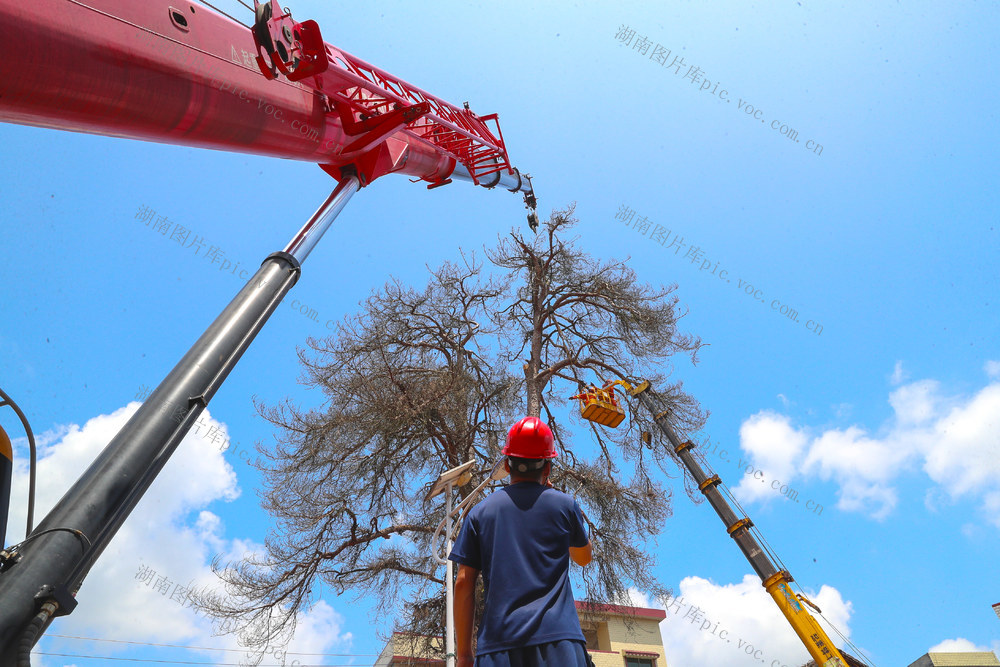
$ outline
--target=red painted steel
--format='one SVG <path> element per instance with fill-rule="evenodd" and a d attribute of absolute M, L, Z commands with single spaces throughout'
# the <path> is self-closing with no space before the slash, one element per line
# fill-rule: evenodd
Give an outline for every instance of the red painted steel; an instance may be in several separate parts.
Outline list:
<path fill-rule="evenodd" d="M 308 65 L 316 72 L 296 82 L 280 72 L 270 81 L 258 63 L 258 51 L 252 30 L 202 5 L 184 0 L 0 0 L 0 42 L 6 45 L 0 64 L 0 121 L 314 162 L 338 178 L 342 166 L 354 165 L 364 183 L 391 172 L 425 179 L 433 186 L 445 183 L 457 164 L 464 164 L 475 182 L 497 171 L 512 173 L 495 114 L 483 117 L 451 105 L 319 39 L 319 29 L 313 22 L 294 23 L 288 16 L 276 16 L 271 23 L 290 23 L 306 34 L 298 46 L 324 44 L 328 67 L 314 61 Z"/>

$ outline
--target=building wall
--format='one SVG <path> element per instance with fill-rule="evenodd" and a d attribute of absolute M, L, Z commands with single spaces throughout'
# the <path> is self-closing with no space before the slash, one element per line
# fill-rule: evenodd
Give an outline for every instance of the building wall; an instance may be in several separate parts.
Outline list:
<path fill-rule="evenodd" d="M 582 627 L 588 639 L 588 650 L 596 667 L 625 667 L 625 656 L 632 655 L 654 660 L 654 667 L 668 667 L 658 623 L 666 616 L 662 610 L 631 609 L 620 607 L 604 606 L 605 610 L 597 611 L 578 610 Z M 440 660 L 442 639 L 418 636 L 402 633 L 394 633 L 373 667 L 429 667 L 445 664 Z"/>
<path fill-rule="evenodd" d="M 446 664 L 437 656 L 440 656 L 443 642 L 440 638 L 419 636 L 408 633 L 394 633 L 374 664 L 374 667 L 429 667 Z"/>
<path fill-rule="evenodd" d="M 659 619 L 654 618 L 636 617 L 629 618 L 622 615 L 612 614 L 608 615 L 580 612 L 581 626 L 596 627 L 596 647 L 592 640 L 588 648 L 596 667 L 624 667 L 626 655 L 630 654 L 655 659 L 655 667 L 666 667 L 667 663 L 659 627 Z"/>

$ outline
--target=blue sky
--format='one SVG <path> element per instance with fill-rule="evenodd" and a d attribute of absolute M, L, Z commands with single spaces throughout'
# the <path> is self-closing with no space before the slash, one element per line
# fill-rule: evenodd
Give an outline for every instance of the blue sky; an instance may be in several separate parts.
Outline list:
<path fill-rule="evenodd" d="M 696 365 L 680 363 L 674 373 L 712 414 L 700 437 L 720 446 L 705 453 L 799 583 L 878 666 L 906 665 L 933 647 L 1000 651 L 1000 621 L 989 607 L 1000 600 L 1000 355 L 997 41 L 1000 5 L 985 2 L 709 3 L 470 3 L 333 5 L 303 0 L 290 5 L 297 19 L 317 19 L 327 41 L 455 104 L 467 100 L 478 114 L 498 112 L 513 164 L 533 175 L 542 213 L 577 202 L 579 246 L 599 257 L 627 258 L 646 282 L 678 284 L 686 329 L 709 343 Z M 315 165 L 0 124 L 0 232 L 3 243 L 0 384 L 26 410 L 42 446 L 40 512 L 54 502 L 241 286 L 238 278 L 151 229 L 135 216 L 144 208 L 188 228 L 231 261 L 251 268 L 286 243 L 334 184 Z M 296 350 L 392 276 L 416 284 L 460 248 L 479 249 L 524 220 L 519 198 L 458 183 L 434 190 L 388 176 L 358 194 L 304 265 L 303 275 L 213 401 L 199 433 L 191 435 L 86 582 L 76 613 L 53 624 L 51 634 L 238 650 L 238 646 L 169 596 L 186 582 L 208 582 L 211 558 L 248 552 L 264 538 L 269 519 L 256 507 L 257 478 L 242 454 L 273 435 L 251 404 L 290 398 L 311 406 L 322 399 L 299 383 Z M 674 514 L 654 545 L 660 576 L 687 605 L 661 625 L 670 666 L 761 664 L 684 617 L 694 608 L 761 652 L 766 664 L 801 665 L 806 656 L 708 505 L 692 504 L 674 479 Z M 326 596 L 304 621 L 288 652 L 340 654 L 308 660 L 370 666 L 388 620 L 368 616 L 369 603 Z M 243 655 L 48 638 L 40 646 L 48 653 L 233 662 Z M 8 542 L 20 538 L 25 486 L 17 476 Z M 43 666 L 101 664 L 100 660 L 43 656 Z M 0 421 L 25 453 L 13 413 L 3 410 Z M 245 21 L 248 11 L 229 1 L 221 6 Z M 781 495 L 781 484 L 795 489 L 800 503 Z"/>

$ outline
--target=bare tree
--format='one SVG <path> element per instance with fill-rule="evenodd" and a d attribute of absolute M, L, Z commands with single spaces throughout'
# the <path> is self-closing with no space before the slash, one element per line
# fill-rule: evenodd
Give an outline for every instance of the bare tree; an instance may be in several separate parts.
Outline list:
<path fill-rule="evenodd" d="M 443 585 L 443 572 L 430 558 L 428 545 L 436 524 L 435 512 L 423 500 L 427 480 L 472 458 L 485 464 L 498 453 L 489 449 L 488 429 L 513 415 L 517 384 L 478 342 L 495 334 L 483 309 L 503 292 L 503 286 L 479 278 L 480 267 L 470 262 L 461 265 L 447 264 L 435 271 L 422 293 L 392 281 L 370 297 L 359 315 L 345 319 L 329 339 L 307 341 L 314 354 L 299 353 L 307 384 L 323 391 L 324 407 L 305 411 L 288 403 L 275 407 L 258 406 L 263 415 L 280 429 L 282 437 L 274 450 L 261 447 L 257 467 L 263 474 L 262 506 L 277 520 L 266 541 L 266 551 L 216 569 L 231 595 L 202 594 L 200 605 L 214 617 L 238 622 L 248 645 L 260 647 L 280 641 L 293 629 L 295 614 L 311 605 L 323 585 L 337 594 L 349 591 L 357 595 L 373 594 L 383 612 L 392 613 L 402 590 L 416 600 L 433 597 Z"/>
<path fill-rule="evenodd" d="M 654 440 L 645 449 L 639 432 L 656 433 L 650 414 L 632 412 L 622 431 L 612 431 L 587 423 L 598 449 L 591 454 L 586 448 L 572 444 L 551 406 L 565 404 L 566 397 L 595 379 L 651 380 L 668 399 L 673 425 L 683 433 L 700 430 L 705 418 L 695 400 L 684 392 L 681 383 L 666 383 L 674 354 L 690 354 L 694 363 L 701 340 L 678 331 L 679 312 L 676 285 L 653 287 L 639 281 L 634 271 L 623 261 L 599 262 L 577 248 L 576 240 L 560 236 L 576 223 L 572 208 L 554 212 L 541 233 L 529 240 L 514 232 L 487 255 L 492 262 L 515 276 L 513 301 L 495 315 L 495 322 L 509 324 L 503 329 L 509 362 L 524 357 L 523 372 L 528 414 L 546 418 L 567 461 L 559 466 L 564 490 L 579 498 L 587 509 L 597 567 L 584 570 L 588 600 L 628 603 L 628 585 L 661 597 L 667 592 L 650 572 L 655 563 L 645 538 L 657 535 L 670 512 L 669 494 L 653 476 L 674 474 L 673 452 L 666 443 Z"/>
<path fill-rule="evenodd" d="M 422 635 L 441 635 L 443 623 L 443 572 L 430 556 L 430 538 L 440 518 L 440 508 L 425 501 L 427 484 L 442 471 L 474 458 L 479 464 L 472 481 L 458 491 L 463 498 L 485 477 L 500 451 L 489 435 L 525 413 L 545 417 L 557 437 L 560 456 L 553 478 L 557 485 L 578 497 L 588 514 L 597 566 L 584 571 L 585 597 L 597 602 L 626 603 L 630 586 L 657 595 L 666 591 L 654 576 L 648 540 L 659 532 L 670 512 L 669 494 L 661 481 L 673 452 L 658 442 L 643 447 L 638 431 L 651 430 L 649 417 L 632 413 L 624 428 L 610 433 L 558 410 L 582 383 L 596 380 L 650 378 L 671 401 L 674 425 L 687 432 L 699 429 L 705 417 L 679 384 L 663 386 L 674 355 L 687 354 L 695 361 L 700 340 L 680 333 L 675 288 L 644 285 L 624 262 L 599 262 L 576 248 L 577 240 L 562 238 L 575 222 L 572 208 L 555 212 L 532 241 L 515 232 L 486 252 L 495 274 L 488 278 L 474 259 L 435 270 L 423 292 L 392 282 L 371 296 L 360 314 L 344 320 L 329 339 L 308 341 L 312 353 L 299 352 L 307 384 L 323 391 L 325 405 L 306 411 L 290 404 L 258 408 L 280 431 L 279 443 L 273 451 L 260 446 L 264 508 L 276 519 L 264 552 L 217 568 L 228 592 L 202 595 L 200 604 L 214 617 L 238 621 L 245 641 L 259 647 L 275 641 L 294 627 L 294 617 L 326 589 L 376 599 L 379 613 L 400 619 L 400 626 Z M 595 437 L 571 440 L 573 425 L 588 427 Z"/>

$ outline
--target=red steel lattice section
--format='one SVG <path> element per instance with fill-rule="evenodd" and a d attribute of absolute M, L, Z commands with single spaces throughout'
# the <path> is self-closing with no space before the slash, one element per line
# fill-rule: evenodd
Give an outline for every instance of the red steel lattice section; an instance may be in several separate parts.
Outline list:
<path fill-rule="evenodd" d="M 362 119 L 384 114 L 399 108 L 422 103 L 430 104 L 430 112 L 407 126 L 404 131 L 444 152 L 466 167 L 476 183 L 482 177 L 504 170 L 510 171 L 509 161 L 496 113 L 481 117 L 468 109 L 462 109 L 405 82 L 374 66 L 326 44 L 326 52 L 332 66 L 325 74 L 316 77 L 320 89 L 336 102 L 346 103 Z"/>

